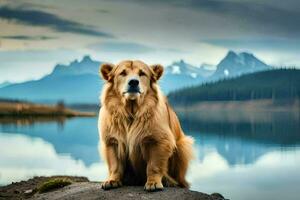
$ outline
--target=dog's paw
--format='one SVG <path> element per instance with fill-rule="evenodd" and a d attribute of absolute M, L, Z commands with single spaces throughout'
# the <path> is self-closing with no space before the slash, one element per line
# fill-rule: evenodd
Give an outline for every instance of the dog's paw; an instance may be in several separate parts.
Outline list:
<path fill-rule="evenodd" d="M 163 190 L 163 186 L 161 182 L 149 181 L 147 181 L 144 187 L 144 190 L 150 192 L 159 191 Z"/>
<path fill-rule="evenodd" d="M 101 188 L 105 190 L 107 190 L 115 188 L 121 187 L 122 185 L 121 181 L 111 180 L 107 180 L 109 181 L 105 181 L 101 184 Z"/>

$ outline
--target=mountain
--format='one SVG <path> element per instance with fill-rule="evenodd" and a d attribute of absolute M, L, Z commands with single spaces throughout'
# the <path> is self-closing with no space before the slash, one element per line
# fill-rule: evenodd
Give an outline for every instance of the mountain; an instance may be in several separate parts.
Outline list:
<path fill-rule="evenodd" d="M 101 62 L 92 60 L 89 56 L 85 56 L 81 61 L 76 60 L 67 65 L 63 65 L 59 64 L 55 66 L 52 73 L 38 80 L 9 85 L 0 89 L 0 97 L 2 98 L 19 99 L 31 101 L 35 102 L 52 103 L 62 100 L 68 103 L 99 103 L 99 96 L 103 83 L 98 73 Z M 165 74 L 162 80 L 160 80 L 160 84 L 164 92 L 167 93 L 176 89 L 197 84 L 204 80 L 202 76 L 203 69 L 195 67 L 184 62 L 184 61 L 175 62 L 166 68 Z"/>
<path fill-rule="evenodd" d="M 179 60 L 181 61 L 174 62 L 170 65 L 165 68 L 165 74 L 176 74 L 185 75 L 190 77 L 196 79 L 200 77 L 201 79 L 203 76 L 203 74 L 202 74 L 205 70 L 206 69 L 204 65 L 202 68 L 199 68 L 190 64 L 187 63 L 183 60 Z"/>
<path fill-rule="evenodd" d="M 216 66 L 210 64 L 204 63 L 200 66 L 199 71 L 199 73 L 204 77 L 208 77 L 212 75 L 215 71 L 215 68 Z"/>
<path fill-rule="evenodd" d="M 57 65 L 51 74 L 44 77 L 39 80 L 31 81 L 23 82 L 25 83 L 12 84 L 6 87 L 0 88 L 0 97 L 5 98 L 18 99 L 22 99 L 37 102 L 51 102 L 53 103 L 59 100 L 63 100 L 69 103 L 99 103 L 99 95 L 102 85 L 102 81 L 99 76 L 98 73 L 99 66 L 101 62 L 93 61 L 90 57 L 86 56 L 80 61 L 76 61 L 72 62 L 68 65 Z"/>
<path fill-rule="evenodd" d="M 0 88 L 0 98 L 5 98 L 18 99 L 39 102 L 55 102 L 62 99 L 68 103 L 98 103 L 99 101 L 98 97 L 103 83 L 98 73 L 101 62 L 93 60 L 88 56 L 84 56 L 80 61 L 76 60 L 67 65 L 63 65 L 59 64 L 55 66 L 52 73 L 38 80 L 15 84 L 10 84 L 4 87 Z M 160 85 L 164 93 L 167 94 L 172 91 L 201 84 L 213 80 L 218 80 L 227 77 L 232 77 L 247 73 L 269 69 L 270 67 L 257 59 L 252 54 L 246 53 L 237 54 L 231 51 L 227 55 L 217 66 L 214 72 L 215 67 L 208 64 L 203 64 L 199 67 L 189 64 L 182 60 L 173 63 L 165 68 L 165 72 L 163 77 L 160 81 Z"/>
<path fill-rule="evenodd" d="M 99 67 L 101 63 L 102 62 L 92 60 L 89 56 L 84 56 L 82 60 L 80 61 L 76 60 L 72 62 L 68 65 L 62 65 L 60 64 L 56 65 L 53 71 L 50 75 L 51 76 L 57 76 L 76 75 L 88 74 L 93 75 L 98 75 L 99 71 Z"/>
<path fill-rule="evenodd" d="M 217 64 L 216 70 L 209 79 L 210 80 L 216 80 L 220 79 L 233 77 L 248 73 L 251 73 L 270 69 L 271 67 L 266 64 L 258 59 L 252 54 L 244 52 L 238 54 L 232 51 L 229 51 L 227 55 L 222 59 L 218 65 Z"/>
<path fill-rule="evenodd" d="M 300 99 L 300 69 L 275 69 L 243 75 L 242 76 L 229 79 L 221 80 L 217 82 L 209 83 L 179 90 L 169 94 L 169 101 L 174 105 L 190 105 L 198 103 L 202 101 L 239 101 L 261 99 L 270 99 L 274 100 L 289 99 Z"/>
<path fill-rule="evenodd" d="M 99 76 L 86 74 L 82 75 L 66 76 L 62 76 L 54 77 L 48 76 L 39 80 L 35 81 L 29 81 L 24 83 L 14 84 L 0 89 L 0 96 L 2 97 L 14 99 L 20 99 L 37 102 L 48 102 L 53 103 L 59 100 L 63 100 L 69 103 L 98 103 L 99 92 L 102 84 Z"/>
<path fill-rule="evenodd" d="M 2 83 L 0 83 L 0 88 L 6 87 L 7 86 L 11 84 L 13 84 L 7 81 L 6 81 Z"/>
<path fill-rule="evenodd" d="M 206 73 L 206 69 L 204 66 L 201 68 L 192 65 L 187 63 L 183 60 L 179 60 L 181 61 L 174 62 L 170 65 L 165 68 L 164 76 L 163 77 L 161 81 L 160 79 L 160 84 L 162 89 L 165 93 L 169 93 L 171 91 L 181 88 L 195 85 L 200 83 L 204 81 L 205 79 Z"/>

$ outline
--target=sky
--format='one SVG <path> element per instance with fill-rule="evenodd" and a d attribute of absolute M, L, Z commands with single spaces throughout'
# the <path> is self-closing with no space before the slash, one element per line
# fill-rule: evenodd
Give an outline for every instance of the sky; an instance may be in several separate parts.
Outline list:
<path fill-rule="evenodd" d="M 0 83 L 5 81 L 18 82 L 34 79 L 38 79 L 51 72 L 57 63 L 66 64 L 76 59 L 80 59 L 85 55 L 89 55 L 96 60 L 116 63 L 123 59 L 140 59 L 150 64 L 160 63 L 166 66 L 174 61 L 182 59 L 196 66 L 206 63 L 216 65 L 226 54 L 229 50 L 250 52 L 268 64 L 278 67 L 283 66 L 300 67 L 300 0 L 233 0 L 167 0 L 163 1 L 155 0 L 56 0 L 0 0 Z"/>

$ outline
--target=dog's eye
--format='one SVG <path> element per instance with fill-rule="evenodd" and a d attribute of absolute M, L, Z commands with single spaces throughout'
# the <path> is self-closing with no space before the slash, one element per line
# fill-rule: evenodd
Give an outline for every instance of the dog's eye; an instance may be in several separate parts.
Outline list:
<path fill-rule="evenodd" d="M 141 70 L 139 72 L 139 76 L 146 76 L 146 73 Z"/>
<path fill-rule="evenodd" d="M 126 76 L 127 74 L 126 70 L 124 70 L 119 74 L 122 76 Z"/>

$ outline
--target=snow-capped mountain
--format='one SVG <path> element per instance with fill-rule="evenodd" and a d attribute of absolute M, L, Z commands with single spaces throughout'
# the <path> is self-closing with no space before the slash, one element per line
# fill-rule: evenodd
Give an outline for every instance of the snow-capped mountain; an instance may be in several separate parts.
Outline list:
<path fill-rule="evenodd" d="M 203 68 L 197 67 L 187 63 L 183 60 L 179 60 L 181 61 L 174 62 L 170 65 L 165 68 L 165 74 L 172 74 L 185 75 L 190 76 L 190 77 L 195 79 L 198 78 L 203 78 L 203 73 L 205 70 L 204 66 Z"/>
<path fill-rule="evenodd" d="M 185 87 L 187 87 L 202 83 L 204 81 L 206 74 L 205 75 L 206 69 L 207 68 L 202 67 L 202 68 L 194 66 L 185 62 L 184 60 L 179 60 L 181 61 L 174 62 L 170 65 L 166 67 L 165 68 L 164 76 L 160 82 L 161 87 L 165 93 L 167 93 L 171 91 Z"/>
<path fill-rule="evenodd" d="M 200 72 L 203 77 L 208 77 L 212 75 L 215 71 L 216 66 L 210 64 L 205 63 L 201 64 L 201 65 L 199 69 Z"/>
<path fill-rule="evenodd" d="M 238 54 L 232 51 L 229 51 L 225 58 L 221 60 L 219 64 L 217 66 L 216 70 L 213 74 L 209 79 L 214 80 L 225 78 L 233 77 L 248 73 L 249 73 L 266 70 L 272 68 L 260 60 L 258 59 L 252 54 L 244 52 Z"/>

